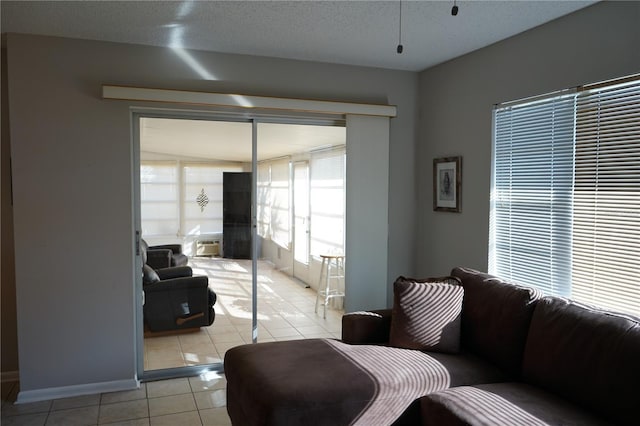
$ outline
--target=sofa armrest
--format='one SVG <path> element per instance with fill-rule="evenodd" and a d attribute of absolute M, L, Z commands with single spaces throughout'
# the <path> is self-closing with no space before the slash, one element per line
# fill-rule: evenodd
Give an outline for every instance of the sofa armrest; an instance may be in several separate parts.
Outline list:
<path fill-rule="evenodd" d="M 181 266 L 179 267 L 175 267 L 163 268 L 155 270 L 161 280 L 166 280 L 175 278 L 186 277 L 190 277 L 193 275 L 191 267 L 185 266 Z"/>
<path fill-rule="evenodd" d="M 146 264 L 155 270 L 159 269 L 171 267 L 172 251 L 169 249 L 148 249 L 146 253 L 147 257 Z"/>
<path fill-rule="evenodd" d="M 383 310 L 364 311 L 349 313 L 345 314 L 342 318 L 342 341 L 349 344 L 383 344 L 388 343 L 391 323 L 391 309 L 385 309 Z"/>
<path fill-rule="evenodd" d="M 145 285 L 143 289 L 145 293 L 164 292 L 177 292 L 196 289 L 207 289 L 208 287 L 208 276 L 193 276 L 191 277 L 182 277 L 163 280 Z M 202 294 L 206 296 L 206 290 L 203 290 Z"/>
<path fill-rule="evenodd" d="M 151 250 L 161 249 L 163 250 L 167 249 L 172 251 L 173 254 L 177 254 L 182 253 L 182 246 L 179 244 L 164 244 L 166 245 L 162 245 L 152 246 L 148 248 Z"/>

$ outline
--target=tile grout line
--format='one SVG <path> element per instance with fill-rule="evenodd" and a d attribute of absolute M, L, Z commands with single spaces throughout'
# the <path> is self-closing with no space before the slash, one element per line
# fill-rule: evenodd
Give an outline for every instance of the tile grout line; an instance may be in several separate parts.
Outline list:
<path fill-rule="evenodd" d="M 148 387 L 146 383 L 145 385 L 145 396 L 147 403 L 147 412 L 148 416 L 147 417 L 149 420 L 149 425 L 151 425 L 151 420 L 150 407 L 149 398 Z"/>

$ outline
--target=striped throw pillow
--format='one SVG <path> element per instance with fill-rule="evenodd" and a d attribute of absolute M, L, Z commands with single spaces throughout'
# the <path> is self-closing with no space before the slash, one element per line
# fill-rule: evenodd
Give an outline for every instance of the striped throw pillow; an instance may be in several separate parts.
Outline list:
<path fill-rule="evenodd" d="M 462 286 L 457 278 L 453 277 L 434 278 L 422 280 L 400 277 L 394 282 L 394 301 L 389 342 L 391 346 L 410 349 L 450 353 L 457 353 L 460 349 L 460 332 L 462 305 L 464 292 Z"/>

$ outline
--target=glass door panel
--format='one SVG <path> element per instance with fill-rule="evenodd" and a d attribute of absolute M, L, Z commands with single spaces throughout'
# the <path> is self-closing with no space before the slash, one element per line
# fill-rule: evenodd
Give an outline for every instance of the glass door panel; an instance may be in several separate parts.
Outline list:
<path fill-rule="evenodd" d="M 310 243 L 310 200 L 311 174 L 310 163 L 316 152 L 345 146 L 346 128 L 337 126 L 259 122 L 257 126 L 257 238 L 258 242 L 257 317 L 258 342 L 314 337 L 340 337 L 341 315 L 337 309 L 326 319 L 315 313 L 316 291 L 319 269 L 311 270 Z M 338 233 L 342 236 L 343 220 L 340 216 Z M 343 202 L 340 198 L 338 209 L 342 208 Z"/>
<path fill-rule="evenodd" d="M 141 167 L 140 202 L 142 238 L 150 245 L 179 244 L 186 255 L 194 276 L 207 276 L 208 289 L 176 291 L 159 307 L 149 291 L 142 308 L 145 327 L 143 345 L 145 377 L 160 377 L 164 374 L 176 375 L 176 370 L 221 364 L 225 353 L 230 347 L 252 342 L 252 264 L 251 260 L 252 122 L 206 120 L 177 116 L 150 116 L 139 118 L 139 159 Z M 213 319 L 208 308 L 213 293 L 216 299 Z M 157 315 L 169 315 L 159 326 Z M 179 286 L 190 278 L 179 278 L 174 285 Z M 183 314 L 173 319 L 176 310 Z"/>

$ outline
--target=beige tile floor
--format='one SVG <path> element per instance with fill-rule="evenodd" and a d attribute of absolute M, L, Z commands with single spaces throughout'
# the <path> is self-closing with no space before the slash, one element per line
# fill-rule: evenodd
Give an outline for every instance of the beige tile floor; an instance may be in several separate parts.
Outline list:
<path fill-rule="evenodd" d="M 174 336 L 152 337 L 144 339 L 144 370 L 153 370 L 221 362 L 226 351 L 232 347 L 251 342 L 251 261 L 216 258 L 191 258 L 189 264 L 196 274 L 206 274 L 209 278 L 209 285 L 219 297 L 215 306 L 216 318 L 212 326 L 203 328 L 196 332 Z M 258 342 L 324 337 L 329 338 L 341 338 L 342 310 L 328 308 L 325 320 L 322 316 L 322 307 L 315 313 L 316 291 L 306 288 L 283 272 L 274 269 L 270 263 L 258 261 Z"/>
<path fill-rule="evenodd" d="M 0 418 L 2 426 L 87 426 L 100 425 L 123 426 L 216 426 L 231 425 L 226 409 L 226 381 L 223 375 L 211 372 L 200 376 L 143 383 L 138 390 L 90 395 L 85 396 L 22 404 L 14 404 L 19 387 L 18 383 L 2 383 L 2 404 L 0 410 Z"/>

